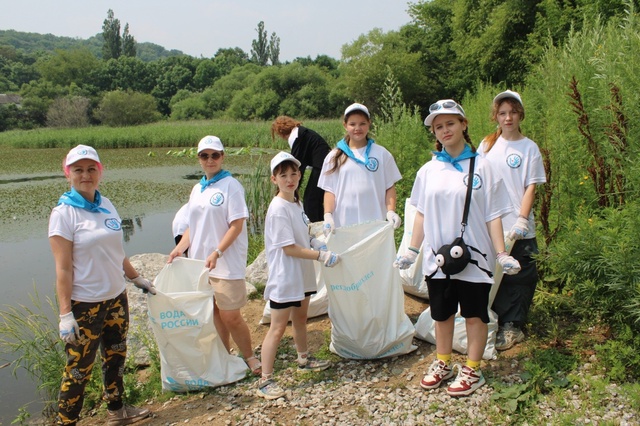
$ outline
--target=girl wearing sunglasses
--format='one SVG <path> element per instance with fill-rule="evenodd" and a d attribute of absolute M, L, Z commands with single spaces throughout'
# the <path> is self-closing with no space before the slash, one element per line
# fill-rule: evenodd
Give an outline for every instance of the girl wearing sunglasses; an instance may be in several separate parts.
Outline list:
<path fill-rule="evenodd" d="M 493 174 L 489 164 L 478 157 L 468 134 L 468 122 L 462 107 L 453 100 L 440 100 L 431 106 L 425 123 L 436 137 L 436 150 L 433 158 L 418 171 L 409 202 L 417 208 L 410 245 L 406 252 L 397 259 L 394 266 L 404 270 L 414 263 L 419 253 L 419 247 L 423 246 L 423 268 L 429 291 L 431 315 L 435 322 L 436 344 L 436 358 L 419 385 L 426 389 L 436 389 L 445 381 L 454 377 L 454 369 L 459 370 L 455 379 L 446 389 L 450 396 L 468 396 L 486 382 L 479 367 L 488 337 L 488 303 L 496 257 L 507 273 L 516 273 L 519 268 L 518 263 L 505 252 L 501 216 L 507 214 L 511 207 L 502 181 Z M 461 272 L 446 276 L 436 263 L 436 250 L 459 237 L 469 177 L 470 159 L 476 157 L 472 184 L 472 193 L 464 236 L 467 245 L 478 250 L 471 250 L 472 261 Z M 468 343 L 468 356 L 465 366 L 451 365 L 455 315 L 459 308 L 465 320 Z"/>
<path fill-rule="evenodd" d="M 230 336 L 234 340 L 253 374 L 261 375 L 261 363 L 253 352 L 249 329 L 239 310 L 247 303 L 245 279 L 248 244 L 246 221 L 248 213 L 243 186 L 230 173 L 222 168 L 224 157 L 224 148 L 219 138 L 215 136 L 205 136 L 198 144 L 197 153 L 204 175 L 199 183 L 192 189 L 187 208 L 188 227 L 184 232 L 180 241 L 169 255 L 168 263 L 172 262 L 175 257 L 180 256 L 188 249 L 189 258 L 204 260 L 206 267 L 210 270 L 209 281 L 214 289 L 214 322 L 219 335 L 226 348 L 230 350 Z"/>
<path fill-rule="evenodd" d="M 492 120 L 498 124 L 497 130 L 483 139 L 477 152 L 493 166 L 495 172 L 505 183 L 513 209 L 503 220 L 504 229 L 508 230 L 506 239 L 515 240 L 510 254 L 521 264 L 521 270 L 516 276 L 504 276 L 493 303 L 492 309 L 498 314 L 499 327 L 496 339 L 496 350 L 506 350 L 525 339 L 522 327 L 525 323 L 538 280 L 538 274 L 533 256 L 539 252 L 535 235 L 535 222 L 533 212 L 536 185 L 547 182 L 542 157 L 537 144 L 521 133 L 520 124 L 525 115 L 522 99 L 517 92 L 507 90 L 494 97 L 492 108 Z"/>

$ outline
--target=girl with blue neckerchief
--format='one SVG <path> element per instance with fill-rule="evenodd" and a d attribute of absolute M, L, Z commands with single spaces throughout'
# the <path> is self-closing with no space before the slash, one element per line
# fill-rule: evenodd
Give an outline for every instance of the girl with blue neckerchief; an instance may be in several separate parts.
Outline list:
<path fill-rule="evenodd" d="M 56 268 L 56 289 L 60 313 L 59 334 L 65 345 L 66 364 L 63 374 L 58 401 L 57 424 L 76 425 L 83 403 L 85 387 L 91 377 L 97 353 L 101 349 L 104 392 L 103 398 L 107 404 L 108 424 L 131 424 L 148 417 L 150 413 L 149 409 L 129 406 L 123 403 L 124 388 L 122 372 L 127 354 L 127 337 L 129 315 L 125 276 L 146 293 L 156 294 L 152 284 L 138 273 L 124 253 L 121 219 L 112 203 L 97 190 L 104 170 L 95 148 L 80 144 L 70 150 L 63 162 L 63 171 L 72 188 L 61 196 L 50 216 L 48 234 Z"/>
<path fill-rule="evenodd" d="M 457 367 L 458 373 L 455 379 L 446 389 L 450 396 L 465 396 L 471 394 L 486 382 L 479 367 L 488 337 L 488 304 L 496 257 L 507 274 L 515 274 L 520 268 L 519 263 L 505 252 L 501 218 L 512 209 L 503 181 L 493 173 L 489 163 L 478 157 L 468 134 L 468 121 L 461 106 L 448 98 L 431 105 L 425 123 L 436 137 L 436 150 L 433 158 L 418 171 L 409 202 L 417 208 L 410 245 L 404 254 L 394 262 L 394 266 L 404 270 L 414 263 L 424 242 L 423 270 L 428 286 L 431 316 L 435 322 L 436 346 L 436 358 L 419 385 L 425 389 L 435 389 L 455 375 L 451 364 L 455 315 L 459 308 L 465 320 L 468 343 L 468 355 L 466 365 Z M 438 267 L 436 251 L 444 245 L 450 244 L 460 235 L 472 157 L 475 162 L 468 216 L 464 234 L 464 241 L 470 249 L 472 260 L 460 273 L 447 275 Z"/>
<path fill-rule="evenodd" d="M 245 278 L 248 244 L 246 224 L 248 213 L 243 186 L 227 171 L 222 168 L 224 157 L 224 146 L 217 136 L 205 136 L 198 144 L 197 155 L 204 174 L 200 182 L 193 187 L 188 203 L 187 212 L 188 227 L 184 232 L 181 240 L 169 255 L 169 264 L 176 257 L 180 256 L 188 249 L 188 257 L 205 261 L 205 265 L 209 270 L 209 282 L 214 290 L 214 324 L 225 347 L 230 350 L 230 336 L 234 341 L 254 375 L 261 375 L 261 362 L 253 353 L 249 329 L 239 310 L 247 303 Z"/>
<path fill-rule="evenodd" d="M 375 220 L 389 220 L 396 230 L 401 224 L 400 217 L 395 213 L 396 205 L 396 194 L 395 183 L 401 179 L 401 175 L 393 157 L 389 151 L 374 142 L 368 135 L 371 123 L 370 114 L 367 107 L 357 102 L 346 108 L 344 113 L 343 124 L 347 134 L 325 158 L 318 184 L 325 191 L 324 200 L 324 219 L 323 230 L 326 236 L 339 227 Z"/>

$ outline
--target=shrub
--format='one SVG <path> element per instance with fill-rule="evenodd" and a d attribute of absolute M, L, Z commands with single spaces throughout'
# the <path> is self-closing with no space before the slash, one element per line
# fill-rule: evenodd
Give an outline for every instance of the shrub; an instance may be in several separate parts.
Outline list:
<path fill-rule="evenodd" d="M 97 110 L 95 115 L 103 124 L 114 127 L 135 125 L 149 123 L 160 120 L 160 114 L 157 109 L 156 101 L 154 97 L 150 95 L 131 91 L 113 91 L 105 94 Z"/>
<path fill-rule="evenodd" d="M 56 99 L 50 106 L 47 113 L 47 126 L 51 127 L 70 128 L 88 127 L 89 123 L 89 118 L 88 113 L 90 102 L 89 98 L 76 96 L 78 97 L 60 98 Z"/>

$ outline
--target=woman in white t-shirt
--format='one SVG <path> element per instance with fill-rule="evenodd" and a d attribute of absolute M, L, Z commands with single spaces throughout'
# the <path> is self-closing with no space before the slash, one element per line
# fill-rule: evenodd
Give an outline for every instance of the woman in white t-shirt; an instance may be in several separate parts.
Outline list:
<path fill-rule="evenodd" d="M 542 156 L 536 143 L 521 133 L 520 124 L 526 115 L 520 95 L 516 91 L 507 90 L 496 95 L 493 101 L 492 118 L 498 125 L 498 129 L 493 133 L 485 137 L 479 146 L 478 153 L 492 165 L 496 174 L 504 181 L 513 210 L 502 219 L 509 240 L 515 240 L 510 253 L 521 264 L 521 271 L 516 275 L 503 277 L 492 306 L 498 317 L 499 328 L 496 338 L 496 349 L 505 350 L 524 340 L 522 328 L 526 322 L 538 280 L 538 274 L 534 257 L 538 252 L 533 205 L 535 200 L 536 185 L 547 182 Z"/>
<path fill-rule="evenodd" d="M 518 273 L 519 264 L 505 252 L 501 218 L 511 209 L 503 182 L 493 174 L 490 164 L 478 157 L 468 134 L 468 121 L 461 106 L 448 98 L 431 105 L 425 122 L 437 139 L 434 158 L 421 167 L 417 174 L 411 194 L 411 203 L 417 208 L 410 245 L 405 254 L 399 257 L 393 265 L 404 270 L 414 263 L 424 242 L 423 269 L 429 291 L 431 315 L 435 322 L 436 346 L 436 359 L 419 385 L 426 389 L 434 389 L 455 375 L 451 363 L 455 315 L 459 308 L 465 320 L 468 343 L 468 354 L 466 365 L 459 367 L 456 380 L 447 387 L 447 394 L 454 396 L 465 396 L 471 394 L 486 382 L 479 367 L 488 337 L 488 302 L 497 257 L 506 274 Z M 460 234 L 467 189 L 471 159 L 475 162 L 464 240 L 470 251 L 472 260 L 461 272 L 450 275 L 445 274 L 438 265 L 441 260 L 434 252 L 444 245 L 451 244 Z"/>
<path fill-rule="evenodd" d="M 145 292 L 155 294 L 155 290 L 150 282 L 139 275 L 124 253 L 121 219 L 112 203 L 97 190 L 102 177 L 103 167 L 95 149 L 85 145 L 79 145 L 70 150 L 63 162 L 63 170 L 72 188 L 61 196 L 50 216 L 48 236 L 54 258 L 56 271 L 56 288 L 60 314 L 59 333 L 65 344 L 66 361 L 58 401 L 58 424 L 76 425 L 82 408 L 85 388 L 88 381 L 99 349 L 103 356 L 102 368 L 103 372 L 104 398 L 107 402 L 107 416 L 110 424 L 130 424 L 149 416 L 150 411 L 123 404 L 124 387 L 122 372 L 127 352 L 127 335 L 129 315 L 125 276 Z"/>
<path fill-rule="evenodd" d="M 271 310 L 271 321 L 269 330 L 262 344 L 262 377 L 258 384 L 257 395 L 267 399 L 275 399 L 283 396 L 284 392 L 272 378 L 275 358 L 278 346 L 290 318 L 292 323 L 294 341 L 298 355 L 297 361 L 299 368 L 314 371 L 320 371 L 329 367 L 329 362 L 308 357 L 306 320 L 310 297 L 317 289 L 313 260 L 321 261 L 326 267 L 334 267 L 339 261 L 339 257 L 334 253 L 327 251 L 323 243 L 309 237 L 309 221 L 301 205 L 298 190 L 301 173 L 299 169 L 301 163 L 293 155 L 281 151 L 271 161 L 271 180 L 277 187 L 277 193 L 270 204 L 265 221 L 265 244 L 268 266 L 268 278 L 264 293 L 264 299 L 269 301 Z M 318 250 L 310 249 L 312 243 Z"/>
<path fill-rule="evenodd" d="M 248 244 L 246 221 L 248 213 L 243 186 L 230 173 L 222 168 L 224 157 L 224 148 L 219 138 L 215 136 L 206 136 L 199 141 L 197 152 L 200 164 L 205 174 L 199 183 L 194 186 L 191 192 L 187 208 L 188 226 L 179 242 L 169 255 L 169 264 L 176 257 L 181 255 L 188 249 L 189 258 L 204 260 L 206 267 L 210 269 L 209 282 L 214 289 L 214 322 L 219 335 L 227 350 L 231 350 L 230 339 L 232 337 L 252 372 L 258 376 L 261 372 L 260 360 L 253 353 L 249 329 L 239 310 L 247 303 L 247 296 L 245 279 Z"/>
<path fill-rule="evenodd" d="M 395 183 L 402 178 L 392 154 L 369 137 L 370 115 L 366 106 L 355 102 L 344 111 L 343 125 L 347 134 L 325 158 L 318 184 L 324 191 L 324 217 L 323 232 L 327 235 L 339 227 L 375 220 L 390 220 L 396 230 L 401 224 L 401 218 L 395 213 L 396 205 L 396 194 Z"/>

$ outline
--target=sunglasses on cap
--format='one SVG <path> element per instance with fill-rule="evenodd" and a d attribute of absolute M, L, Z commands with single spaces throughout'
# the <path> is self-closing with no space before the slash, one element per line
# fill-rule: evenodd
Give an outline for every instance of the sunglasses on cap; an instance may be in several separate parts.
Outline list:
<path fill-rule="evenodd" d="M 461 115 L 465 115 L 465 113 L 461 106 L 454 101 L 450 100 L 445 100 L 447 101 L 440 101 L 433 104 L 429 107 L 429 112 L 432 113 L 444 108 L 445 109 L 454 109 L 454 108 L 458 110 L 463 114 Z"/>
<path fill-rule="evenodd" d="M 210 158 L 214 159 L 212 160 L 217 160 L 221 158 L 223 154 L 219 152 L 215 152 L 211 154 L 202 153 L 198 155 L 199 159 L 207 161 Z"/>

